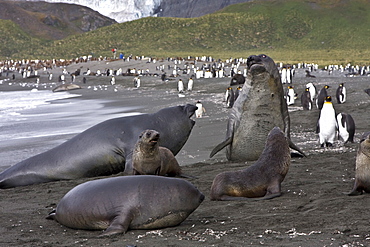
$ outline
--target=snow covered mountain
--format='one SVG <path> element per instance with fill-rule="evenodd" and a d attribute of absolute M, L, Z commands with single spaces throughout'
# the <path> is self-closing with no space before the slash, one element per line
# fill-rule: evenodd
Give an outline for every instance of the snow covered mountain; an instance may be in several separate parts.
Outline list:
<path fill-rule="evenodd" d="M 45 0 L 46 2 L 55 3 L 70 3 L 85 6 L 90 8 L 104 15 L 116 20 L 118 22 L 123 22 L 132 20 L 144 17 L 153 15 L 153 10 L 158 8 L 162 0 Z M 28 0 L 31 1 L 38 1 L 36 0 Z"/>
<path fill-rule="evenodd" d="M 97 11 L 101 14 L 116 20 L 118 22 L 124 22 L 150 16 L 175 17 L 182 17 L 186 18 L 191 17 L 196 17 L 211 13 L 232 4 L 250 1 L 251 0 L 43 0 L 52 3 L 70 3 L 85 6 Z M 30 1 L 40 1 L 38 0 L 27 0 Z"/>

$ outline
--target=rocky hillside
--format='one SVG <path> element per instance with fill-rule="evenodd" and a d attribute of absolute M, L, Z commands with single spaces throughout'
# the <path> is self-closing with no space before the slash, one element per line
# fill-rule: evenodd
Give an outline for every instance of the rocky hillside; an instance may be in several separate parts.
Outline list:
<path fill-rule="evenodd" d="M 229 5 L 252 1 L 250 0 L 194 0 L 190 1 L 176 0 L 162 0 L 160 5 L 154 13 L 155 14 L 160 17 L 174 17 L 189 18 L 198 17 L 215 12 Z"/>
<path fill-rule="evenodd" d="M 26 0 L 30 2 L 45 1 L 51 3 L 72 3 L 88 7 L 121 23 L 151 16 L 168 17 L 179 17 L 186 18 L 197 17 L 212 13 L 229 5 L 239 3 L 252 1 L 250 0 L 193 0 L 189 1 L 177 0 Z M 6 0 L 9 1 L 20 1 L 18 0 Z"/>
<path fill-rule="evenodd" d="M 28 35 L 46 40 L 59 40 L 71 35 L 83 33 L 116 23 L 116 21 L 104 16 L 89 8 L 77 5 L 71 4 L 56 3 L 36 2 L 10 1 L 6 1 L 0 0 L 0 19 L 5 20 L 9 20 L 19 25 L 20 28 Z"/>

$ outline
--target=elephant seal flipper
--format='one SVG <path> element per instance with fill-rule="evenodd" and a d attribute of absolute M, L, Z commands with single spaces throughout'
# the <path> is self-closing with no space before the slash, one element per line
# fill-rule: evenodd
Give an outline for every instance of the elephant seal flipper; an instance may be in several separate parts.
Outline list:
<path fill-rule="evenodd" d="M 291 156 L 294 157 L 307 157 L 305 153 L 297 146 L 292 142 L 290 138 L 287 138 L 288 144 L 289 142 L 289 147 L 294 150 L 298 151 L 298 153 L 291 153 Z"/>
<path fill-rule="evenodd" d="M 129 228 L 129 226 L 133 219 L 135 214 L 134 209 L 130 209 L 125 212 L 126 211 L 121 211 L 121 214 L 113 219 L 113 221 L 112 221 L 107 229 L 103 231 L 104 232 L 97 237 L 105 237 L 117 234 L 125 234 Z"/>
<path fill-rule="evenodd" d="M 232 144 L 232 137 L 227 138 L 225 141 L 224 141 L 219 144 L 214 148 L 210 154 L 209 158 L 210 157 L 211 158 L 217 153 L 227 146 L 231 144 Z"/>

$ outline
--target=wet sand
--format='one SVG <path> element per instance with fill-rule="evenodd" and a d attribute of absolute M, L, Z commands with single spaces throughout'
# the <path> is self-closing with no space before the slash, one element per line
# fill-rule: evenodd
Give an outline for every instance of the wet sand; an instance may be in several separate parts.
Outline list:
<path fill-rule="evenodd" d="M 77 83 L 85 88 L 72 92 L 83 95 L 72 100 L 79 100 L 83 103 L 91 99 L 104 100 L 104 107 L 117 108 L 118 113 L 120 106 L 132 106 L 135 111 L 151 113 L 165 107 L 202 101 L 206 110 L 203 118 L 195 119 L 196 123 L 187 143 L 176 157 L 183 168 L 184 173 L 194 175 L 198 178 L 188 179 L 206 195 L 205 201 L 179 226 L 151 231 L 141 230 L 132 230 L 123 235 L 119 235 L 106 238 L 98 238 L 99 232 L 70 229 L 50 220 L 46 220 L 45 216 L 53 209 L 66 192 L 79 184 L 92 179 L 84 179 L 56 182 L 9 189 L 0 191 L 1 216 L 0 220 L 1 246 L 125 246 L 129 245 L 144 246 L 274 246 L 370 246 L 370 235 L 368 231 L 370 195 L 350 197 L 342 193 L 351 191 L 354 181 L 354 169 L 357 146 L 362 133 L 369 130 L 370 115 L 369 110 L 370 97 L 362 90 L 370 87 L 370 77 L 345 77 L 339 71 L 330 76 L 324 71 L 313 72 L 316 78 L 304 78 L 304 70 L 298 70 L 293 82 L 295 89 L 299 96 L 294 106 L 290 106 L 291 128 L 292 141 L 307 154 L 308 158 L 293 158 L 289 171 L 282 185 L 282 196 L 268 201 L 242 202 L 217 202 L 209 200 L 209 192 L 213 178 L 220 172 L 242 169 L 253 163 L 233 163 L 226 160 L 224 150 L 209 160 L 209 154 L 215 145 L 224 140 L 228 111 L 223 100 L 225 90 L 230 82 L 229 78 L 195 80 L 194 91 L 185 93 L 185 97 L 179 97 L 176 90 L 178 78 L 162 83 L 159 77 L 142 77 L 142 87 L 138 89 L 133 88 L 133 77 L 116 77 L 116 86 L 111 86 L 108 78 L 87 77 L 87 85 L 81 84 L 82 76 L 77 78 Z M 342 112 L 350 113 L 356 122 L 355 143 L 344 144 L 337 140 L 333 148 L 324 149 L 319 147 L 315 130 L 319 111 L 315 108 L 311 111 L 303 111 L 300 105 L 300 95 L 308 81 L 314 82 L 318 89 L 327 84 L 332 87 L 327 91 L 333 96 L 339 83 L 344 82 L 347 89 L 347 103 L 340 105 L 333 103 L 337 113 Z M 92 70 L 106 67 L 107 63 L 103 65 L 89 64 L 80 64 L 67 67 L 68 71 L 73 71 L 78 67 L 83 66 L 82 71 L 88 66 Z M 47 142 L 43 146 L 42 142 L 24 148 L 35 152 L 49 149 L 51 144 Z M 107 90 L 93 90 L 92 86 L 107 85 Z M 14 90 L 19 87 L 16 83 L 10 86 L 6 85 L 7 90 Z M 52 145 L 65 141 L 69 136 L 63 136 Z M 141 60 L 136 66 L 145 66 Z M 187 83 L 187 76 L 180 76 Z M 14 163 L 21 161 L 14 157 Z M 109 66 L 119 66 L 110 62 Z"/>

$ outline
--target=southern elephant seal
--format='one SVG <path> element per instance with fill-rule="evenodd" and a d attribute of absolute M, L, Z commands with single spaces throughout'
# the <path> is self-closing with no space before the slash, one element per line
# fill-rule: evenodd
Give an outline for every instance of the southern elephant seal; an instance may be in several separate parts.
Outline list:
<path fill-rule="evenodd" d="M 71 90 L 80 89 L 82 88 L 78 85 L 74 84 L 64 84 L 60 85 L 56 87 L 51 91 L 56 92 L 66 91 Z"/>
<path fill-rule="evenodd" d="M 264 148 L 266 138 L 270 130 L 276 126 L 283 130 L 290 142 L 290 146 L 298 151 L 304 156 L 303 152 L 290 141 L 290 121 L 287 104 L 284 98 L 284 93 L 279 72 L 275 63 L 270 57 L 263 55 L 253 55 L 247 59 L 248 75 L 238 98 L 230 111 L 226 134 L 226 140 L 215 147 L 211 153 L 210 157 L 214 156 L 217 152 L 227 146 L 226 152 L 228 160 L 235 161 L 240 161 L 257 160 L 262 152 Z"/>
<path fill-rule="evenodd" d="M 211 200 L 247 200 L 250 198 L 263 197 L 260 199 L 270 199 L 281 195 L 281 184 L 288 172 L 291 160 L 290 153 L 289 144 L 284 134 L 279 127 L 275 127 L 270 132 L 267 138 L 265 147 L 260 157 L 254 164 L 247 168 L 239 171 L 229 171 L 218 174 L 213 181 L 210 194 Z"/>
<path fill-rule="evenodd" d="M 132 158 L 133 171 L 134 175 L 142 175 L 179 176 L 181 173 L 181 169 L 175 157 L 171 151 L 167 148 L 159 146 L 160 133 L 154 130 L 145 130 L 140 134 L 139 139 L 135 145 L 133 153 Z"/>
<path fill-rule="evenodd" d="M 359 195 L 363 193 L 364 190 L 366 193 L 370 193 L 370 132 L 367 132 L 362 135 L 358 149 L 356 159 L 356 165 L 355 182 L 352 191 L 347 195 Z"/>
<path fill-rule="evenodd" d="M 47 219 L 53 219 L 65 226 L 76 229 L 97 230 L 105 230 L 101 236 L 107 236 L 120 233 L 124 233 L 129 229 L 155 229 L 174 226 L 178 225 L 186 219 L 201 203 L 204 199 L 204 195 L 193 185 L 188 181 L 181 179 L 147 175 L 141 176 L 122 176 L 118 177 L 94 180 L 78 185 L 67 193 L 61 200 L 54 211 L 50 213 Z"/>
<path fill-rule="evenodd" d="M 195 123 L 196 122 L 189 118 L 193 115 L 197 107 L 188 103 L 187 105 L 165 108 L 155 113 L 124 117 L 107 120 L 88 129 L 62 144 L 52 149 L 40 154 L 34 156 L 20 162 L 0 173 L 0 188 L 8 188 L 53 181 L 115 174 L 123 171 L 127 175 L 132 175 L 132 164 L 131 160 L 132 152 L 138 136 L 144 129 L 154 129 L 161 133 L 160 145 L 169 149 L 175 156 L 186 142 Z"/>

